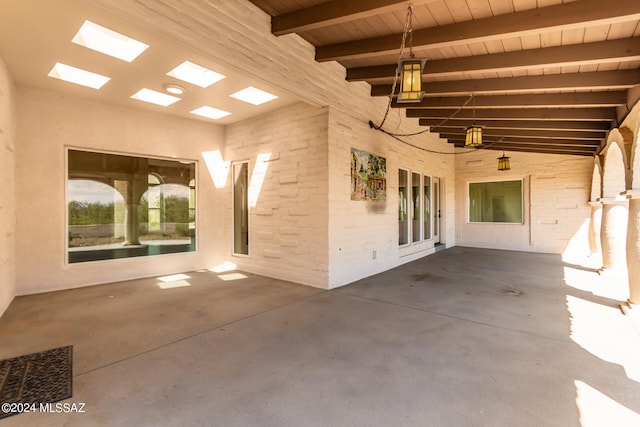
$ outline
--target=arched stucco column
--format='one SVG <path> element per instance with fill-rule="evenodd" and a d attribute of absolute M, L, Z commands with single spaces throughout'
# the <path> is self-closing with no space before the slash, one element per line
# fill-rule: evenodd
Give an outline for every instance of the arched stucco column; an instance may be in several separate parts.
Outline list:
<path fill-rule="evenodd" d="M 602 253 L 601 240 L 602 207 L 602 203 L 598 201 L 590 201 L 589 204 L 591 207 L 591 211 L 589 227 L 589 232 L 588 237 L 591 255 L 600 254 Z"/>
<path fill-rule="evenodd" d="M 601 234 L 601 238 L 603 265 L 603 269 L 608 271 L 619 272 L 626 270 L 626 255 L 627 233 L 628 211 L 628 200 L 620 198 L 604 198 L 600 200 L 603 206 L 602 211 Z"/>
<path fill-rule="evenodd" d="M 640 190 L 630 190 L 624 193 L 629 200 L 628 227 L 626 247 L 626 254 L 630 293 L 629 303 L 639 305 L 640 303 Z"/>

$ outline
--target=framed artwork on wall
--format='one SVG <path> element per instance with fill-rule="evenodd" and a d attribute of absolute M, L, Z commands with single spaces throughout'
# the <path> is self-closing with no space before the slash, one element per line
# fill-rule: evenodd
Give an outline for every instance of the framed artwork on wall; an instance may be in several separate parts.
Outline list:
<path fill-rule="evenodd" d="M 369 200 L 376 201 L 386 201 L 386 159 L 377 155 L 351 148 L 351 200 L 360 201 L 365 201 Z"/>

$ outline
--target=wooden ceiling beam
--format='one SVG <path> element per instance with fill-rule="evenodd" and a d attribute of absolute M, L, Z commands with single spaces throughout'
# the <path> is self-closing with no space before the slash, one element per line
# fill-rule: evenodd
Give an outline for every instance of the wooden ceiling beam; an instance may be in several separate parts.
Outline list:
<path fill-rule="evenodd" d="M 632 37 L 623 39 L 552 47 L 494 54 L 462 57 L 428 61 L 424 69 L 423 75 L 427 76 L 432 75 L 460 75 L 460 73 L 475 73 L 498 72 L 512 70 L 567 66 L 571 65 L 600 64 L 612 62 L 620 62 L 640 60 L 640 37 Z M 396 72 L 397 64 L 388 64 L 375 66 L 352 68 L 347 69 L 346 80 L 351 81 L 366 81 L 372 83 L 393 78 Z"/>
<path fill-rule="evenodd" d="M 627 104 L 627 91 L 611 91 L 609 92 L 592 92 L 570 93 L 544 94 L 498 95 L 474 96 L 473 102 L 469 102 L 469 96 L 459 97 L 425 97 L 420 103 L 411 103 L 410 108 L 450 108 L 455 109 L 463 107 L 472 108 L 475 104 L 475 108 L 502 108 L 507 107 L 516 108 L 539 107 L 555 107 L 559 106 L 572 107 L 613 107 Z M 408 104 L 398 104 L 395 99 L 392 103 L 392 108 L 407 108 Z"/>
<path fill-rule="evenodd" d="M 483 130 L 483 136 L 490 137 L 516 137 L 539 138 L 552 139 L 589 140 L 602 141 L 606 136 L 606 132 L 596 131 L 582 131 L 560 130 L 515 129 L 498 129 L 485 127 Z M 429 132 L 438 133 L 443 137 L 453 135 L 465 136 L 466 127 L 461 127 L 457 128 L 451 127 L 431 127 Z"/>
<path fill-rule="evenodd" d="M 481 124 L 487 128 L 506 129 L 535 129 L 573 131 L 585 131 L 608 132 L 611 128 L 611 123 L 604 121 L 588 121 L 546 120 L 494 120 L 484 119 Z M 465 128 L 474 124 L 471 118 L 464 119 L 428 118 L 420 118 L 419 122 L 420 126 L 430 126 L 442 128 Z"/>
<path fill-rule="evenodd" d="M 483 135 L 483 144 L 502 144 L 513 143 L 529 145 L 543 145 L 567 147 L 599 147 L 602 143 L 598 141 L 586 140 L 582 141 L 578 140 L 554 139 L 544 139 L 520 137 L 492 137 Z M 456 134 L 441 134 L 440 137 L 446 139 L 450 142 L 465 140 L 464 136 Z"/>
<path fill-rule="evenodd" d="M 636 85 L 640 84 L 640 69 L 597 72 L 574 73 L 504 78 L 478 79 L 423 82 L 423 88 L 426 96 L 439 95 L 472 94 L 481 94 L 485 92 L 535 92 L 564 89 L 569 90 L 618 90 L 627 89 Z M 371 96 L 389 96 L 393 78 L 391 77 L 387 85 L 375 85 L 371 87 Z M 399 84 L 395 92 L 399 92 Z"/>
<path fill-rule="evenodd" d="M 524 152 L 544 154 L 576 155 L 585 156 L 592 156 L 597 153 L 597 149 L 589 148 L 578 149 L 574 150 L 560 147 L 531 146 L 514 144 L 502 145 L 495 144 L 493 145 L 480 148 L 486 150 L 491 150 L 507 152 Z M 464 141 L 456 141 L 453 145 L 458 148 L 464 148 Z"/>
<path fill-rule="evenodd" d="M 612 121 L 616 119 L 616 109 L 611 107 L 609 108 L 513 108 L 497 109 L 487 108 L 475 109 L 475 113 L 472 109 L 465 109 L 458 112 L 455 117 L 459 119 L 473 119 L 475 114 L 476 122 L 480 125 L 482 120 L 487 119 L 541 120 L 581 120 L 604 121 Z M 414 109 L 408 108 L 406 111 L 406 116 L 412 118 L 447 118 L 451 116 L 453 112 L 449 109 Z"/>
<path fill-rule="evenodd" d="M 410 3 L 419 4 L 434 0 L 335 0 L 279 15 L 273 16 L 271 21 L 272 33 L 278 36 L 293 33 L 297 33 L 369 17 L 401 8 L 406 8 Z"/>
<path fill-rule="evenodd" d="M 560 31 L 590 26 L 605 25 L 632 20 L 640 19 L 640 3 L 636 0 L 617 0 L 604 6 L 601 0 L 581 0 L 581 1 L 527 10 L 480 19 L 435 27 L 413 30 L 412 42 L 414 49 L 429 49 L 518 37 L 554 31 Z M 402 33 L 378 37 L 316 47 L 316 60 L 320 62 L 372 56 L 399 52 Z"/>

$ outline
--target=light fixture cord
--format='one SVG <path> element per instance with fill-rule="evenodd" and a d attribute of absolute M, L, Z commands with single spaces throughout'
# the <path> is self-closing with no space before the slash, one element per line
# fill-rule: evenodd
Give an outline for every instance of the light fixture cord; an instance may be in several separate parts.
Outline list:
<path fill-rule="evenodd" d="M 414 145 L 399 138 L 401 137 L 416 136 L 425 133 L 430 132 L 430 127 L 424 130 L 412 133 L 399 134 L 387 131 L 382 128 L 387 118 L 390 111 L 396 87 L 401 71 L 398 66 L 395 73 L 394 79 L 388 99 L 388 102 L 384 116 L 379 125 L 374 124 L 371 120 L 369 123 L 370 127 L 374 129 L 382 132 L 392 137 L 402 143 L 424 151 L 439 154 L 457 154 L 455 153 L 439 152 Z M 409 53 L 410 59 L 414 58 L 412 42 L 412 26 L 413 4 L 409 4 L 405 21 L 399 55 L 398 64 L 402 59 L 407 42 L 408 37 Z M 442 126 L 459 113 L 473 98 L 473 93 L 457 110 L 440 122 L 436 126 Z M 461 154 L 478 151 L 476 149 L 460 153 Z M 475 122 L 475 100 L 474 102 L 474 124 Z"/>
<path fill-rule="evenodd" d="M 405 21 L 399 55 L 398 64 L 402 59 L 406 45 L 407 35 L 409 34 L 410 55 L 413 57 L 412 44 L 412 26 L 411 22 L 412 20 L 413 4 L 409 4 L 407 11 L 407 15 Z M 372 124 L 372 127 L 380 130 L 386 121 L 391 107 L 395 90 L 401 70 L 398 67 L 395 72 L 394 79 L 389 96 L 388 104 L 382 120 L 379 125 Z"/>
<path fill-rule="evenodd" d="M 473 100 L 473 110 L 472 108 L 473 120 L 472 125 L 475 126 L 475 94 L 473 93 L 472 92 L 471 96 Z"/>

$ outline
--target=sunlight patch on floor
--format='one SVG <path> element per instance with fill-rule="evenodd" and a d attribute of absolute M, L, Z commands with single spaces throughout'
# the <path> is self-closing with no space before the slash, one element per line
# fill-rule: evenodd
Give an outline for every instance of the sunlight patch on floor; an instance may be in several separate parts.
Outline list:
<path fill-rule="evenodd" d="M 216 266 L 209 268 L 208 270 L 215 273 L 222 273 L 231 271 L 236 270 L 237 267 L 235 263 L 229 261 L 225 261 L 225 262 Z"/>
<path fill-rule="evenodd" d="M 629 298 L 628 277 L 626 272 L 605 271 L 602 275 L 597 273 L 602 258 L 596 257 L 580 257 L 578 253 L 571 256 L 563 255 L 563 260 L 572 265 L 564 267 L 564 279 L 567 286 L 566 304 L 570 315 L 570 338 L 583 349 L 603 361 L 620 366 L 624 371 L 619 380 L 640 382 L 640 309 L 626 316 L 621 313 L 619 304 Z M 576 403 L 580 412 L 582 426 L 640 426 L 640 415 L 598 390 L 583 382 L 576 380 Z"/>
<path fill-rule="evenodd" d="M 571 316 L 571 333 L 570 337 L 574 342 L 587 351 L 602 360 L 622 366 L 628 378 L 640 382 L 640 337 L 634 329 L 630 318 L 621 314 L 620 310 L 616 307 L 604 305 L 567 295 L 567 306 Z"/>
<path fill-rule="evenodd" d="M 596 389 L 581 381 L 574 381 L 576 389 L 576 401 L 580 414 L 580 419 L 582 427 L 597 427 L 608 426 L 625 427 L 640 426 L 640 415 L 617 402 Z"/>
<path fill-rule="evenodd" d="M 245 279 L 249 277 L 241 273 L 229 273 L 227 274 L 222 274 L 218 275 L 218 278 L 225 281 L 231 281 Z"/>
<path fill-rule="evenodd" d="M 183 287 L 191 286 L 191 284 L 186 280 L 192 277 L 185 274 L 175 274 L 173 275 L 165 276 L 156 278 L 160 281 L 156 285 L 161 289 L 169 289 Z"/>

